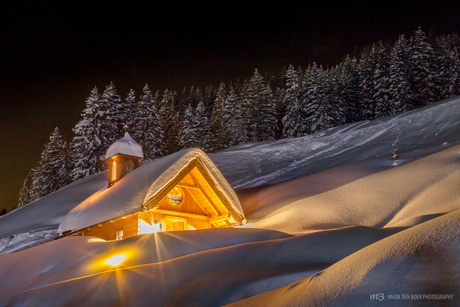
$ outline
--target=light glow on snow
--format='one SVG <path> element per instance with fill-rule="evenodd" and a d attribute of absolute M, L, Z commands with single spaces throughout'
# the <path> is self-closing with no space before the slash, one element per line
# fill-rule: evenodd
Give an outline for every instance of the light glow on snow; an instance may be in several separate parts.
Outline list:
<path fill-rule="evenodd" d="M 125 253 L 120 253 L 122 254 L 117 254 L 113 256 L 110 257 L 104 261 L 104 263 L 109 265 L 115 267 L 119 266 L 122 262 L 126 260 L 127 256 L 127 254 Z"/>

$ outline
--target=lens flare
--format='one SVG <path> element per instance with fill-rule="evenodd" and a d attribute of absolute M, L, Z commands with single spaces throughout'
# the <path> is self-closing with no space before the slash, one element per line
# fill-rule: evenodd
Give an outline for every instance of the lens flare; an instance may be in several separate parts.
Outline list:
<path fill-rule="evenodd" d="M 118 254 L 113 256 L 112 256 L 104 261 L 104 263 L 109 265 L 115 267 L 119 266 L 127 257 L 127 254 Z"/>

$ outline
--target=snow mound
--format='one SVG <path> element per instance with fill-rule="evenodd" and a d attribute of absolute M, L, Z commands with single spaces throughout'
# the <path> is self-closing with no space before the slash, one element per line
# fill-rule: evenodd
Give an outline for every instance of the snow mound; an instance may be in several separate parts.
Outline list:
<path fill-rule="evenodd" d="M 54 239 L 55 235 L 51 235 L 51 233 L 57 234 L 57 229 L 63 218 L 68 213 L 81 202 L 99 190 L 107 185 L 106 171 L 98 174 L 82 179 L 64 187 L 49 195 L 19 208 L 3 216 L 0 216 L 0 254 L 15 251 Z M 48 231 L 50 235 L 43 235 L 47 233 Z"/>
<path fill-rule="evenodd" d="M 412 226 L 418 221 L 418 217 L 435 216 L 454 211 L 460 208 L 460 146 L 458 145 L 445 150 L 397 167 L 388 168 L 374 173 L 369 172 L 361 175 L 346 175 L 351 169 L 341 167 L 328 170 L 325 175 L 317 174 L 312 178 L 325 181 L 318 181 L 324 185 L 319 188 L 311 178 L 307 177 L 257 191 L 241 200 L 244 207 L 252 207 L 256 201 L 259 210 L 248 216 L 248 227 L 272 229 L 292 233 L 300 233 L 356 225 L 373 227 Z M 332 178 L 339 178 L 343 175 L 348 177 L 338 186 L 325 180 Z M 357 169 L 364 169 L 370 161 L 353 164 Z M 370 170 L 375 171 L 375 165 L 369 165 Z M 322 193 L 317 191 L 322 188 Z"/>
<path fill-rule="evenodd" d="M 118 140 L 111 145 L 106 152 L 105 159 L 108 159 L 118 154 L 121 154 L 129 156 L 143 159 L 144 158 L 142 149 L 141 145 L 132 139 L 128 132 L 125 132 L 124 137 Z"/>
<path fill-rule="evenodd" d="M 460 293 L 460 260 L 458 256 L 460 252 L 460 210 L 451 213 L 408 229 L 375 243 L 347 257 L 321 272 L 287 286 L 235 303 L 230 306 L 342 306 L 346 305 L 363 306 L 376 303 L 394 306 L 407 306 L 407 304 L 431 304 L 436 303 L 450 306 L 458 306 L 458 297 Z"/>
<path fill-rule="evenodd" d="M 47 304 L 52 297 L 54 306 L 60 306 L 96 303 L 114 306 L 128 305 L 139 306 L 154 302 L 158 306 L 209 306 L 220 305 L 244 298 L 249 294 L 256 294 L 282 286 L 292 281 L 293 275 L 296 279 L 308 276 L 325 268 L 365 246 L 398 232 L 396 229 L 376 229 L 357 227 L 296 237 L 274 231 L 251 229 L 222 229 L 141 235 L 118 241 L 105 241 L 88 237 L 68 237 L 14 254 L 3 256 L 0 265 L 0 274 L 10 278 L 0 280 L 0 303 L 10 305 Z M 110 256 L 121 252 L 130 255 L 116 272 L 102 262 Z"/>

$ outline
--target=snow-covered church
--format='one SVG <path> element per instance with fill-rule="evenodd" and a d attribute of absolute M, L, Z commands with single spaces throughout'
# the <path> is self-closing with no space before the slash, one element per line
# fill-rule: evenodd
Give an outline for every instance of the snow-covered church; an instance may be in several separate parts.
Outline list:
<path fill-rule="evenodd" d="M 166 231 L 197 229 L 242 225 L 246 222 L 245 216 L 237 196 L 225 178 L 206 154 L 198 148 L 186 149 L 148 163 L 138 164 L 143 158 L 142 148 L 126 131 L 124 137 L 112 144 L 107 151 L 105 158 L 108 166 L 108 183 L 106 187 L 93 194 L 68 213 L 63 219 L 59 227 L 60 236 L 78 235 L 83 236 L 95 236 L 107 240 L 121 239 L 139 234 Z"/>

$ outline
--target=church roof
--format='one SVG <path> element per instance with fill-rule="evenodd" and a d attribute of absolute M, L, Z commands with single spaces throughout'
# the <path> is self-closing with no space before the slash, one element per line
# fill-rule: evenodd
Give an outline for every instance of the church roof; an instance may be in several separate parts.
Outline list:
<path fill-rule="evenodd" d="M 59 227 L 59 233 L 80 230 L 93 225 L 129 214 L 141 211 L 143 207 L 183 170 L 192 160 L 197 159 L 201 162 L 215 184 L 216 189 L 220 191 L 229 201 L 229 210 L 233 213 L 236 220 L 243 222 L 245 221 L 244 213 L 237 196 L 227 181 L 212 161 L 204 152 L 199 149 L 194 148 L 192 149 L 185 149 L 170 155 L 156 159 L 143 165 L 129 173 L 110 189 L 104 188 L 95 193 L 77 206 L 64 217 Z"/>
<path fill-rule="evenodd" d="M 118 154 L 122 154 L 125 155 L 139 158 L 144 159 L 142 148 L 129 134 L 128 132 L 125 132 L 124 137 L 118 140 L 111 145 L 106 152 L 105 159 L 108 159 Z"/>

